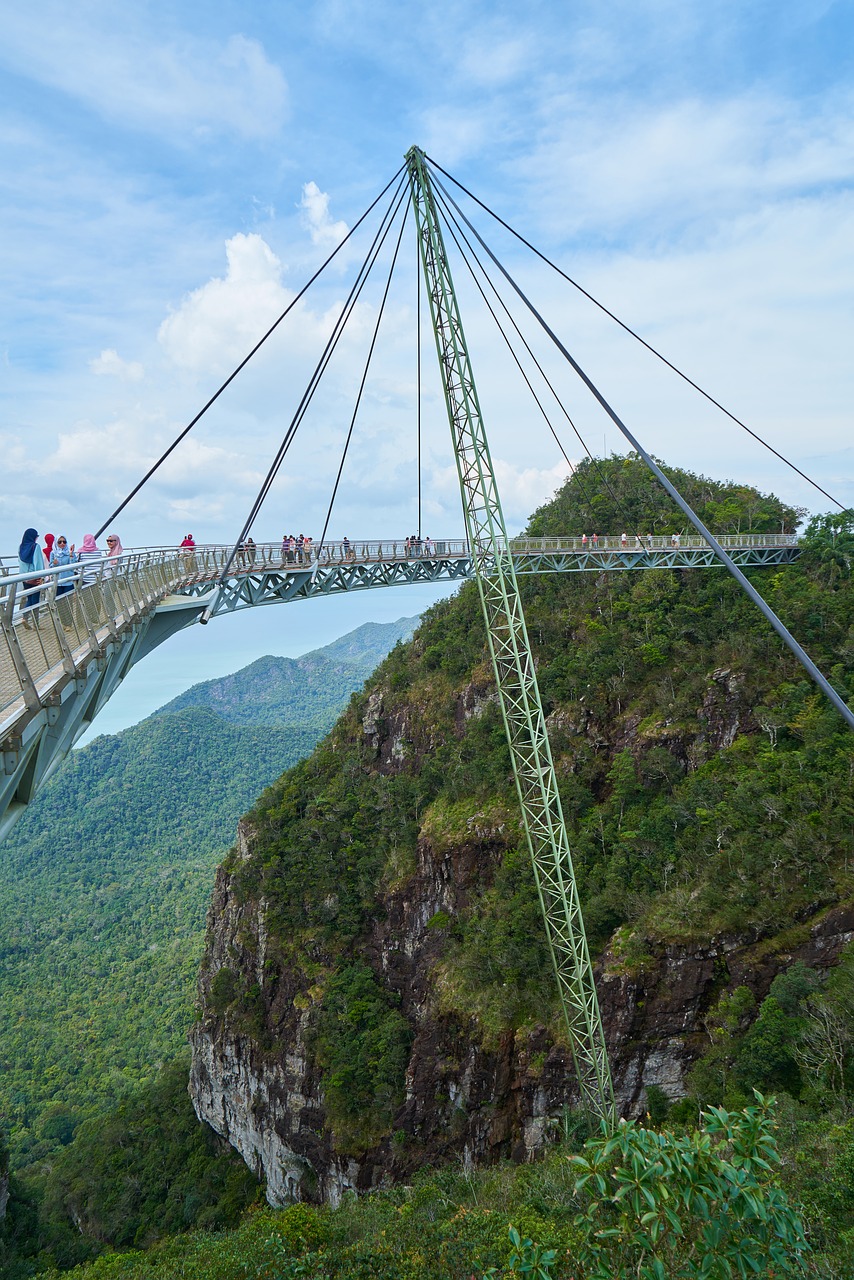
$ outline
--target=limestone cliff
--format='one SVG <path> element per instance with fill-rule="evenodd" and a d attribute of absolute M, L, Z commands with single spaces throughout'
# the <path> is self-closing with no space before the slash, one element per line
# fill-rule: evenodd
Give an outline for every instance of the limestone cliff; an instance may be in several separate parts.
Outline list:
<path fill-rule="evenodd" d="M 552 1137 L 577 1099 L 517 809 L 476 592 L 465 587 L 456 600 L 431 610 L 411 644 L 392 653 L 315 755 L 279 780 L 241 824 L 236 848 L 219 872 L 209 914 L 190 1087 L 195 1109 L 263 1175 L 273 1204 L 296 1197 L 335 1203 L 343 1191 L 406 1178 L 426 1163 L 530 1158 Z M 798 959 L 825 970 L 854 934 L 850 746 L 732 582 L 719 574 L 654 572 L 529 580 L 525 605 L 587 921 L 620 1111 L 637 1115 L 652 1083 L 674 1098 L 684 1093 L 687 1069 L 709 1042 L 708 1015 L 725 992 L 744 985 L 762 1000 L 775 976 Z M 826 587 L 806 566 L 764 580 L 772 603 L 803 619 L 801 634 L 823 666 L 845 680 L 854 652 L 846 594 Z M 614 484 L 625 484 L 626 461 L 615 460 Z"/>
<path fill-rule="evenodd" d="M 437 1011 L 433 979 L 443 944 L 428 924 L 440 910 L 453 914 L 481 869 L 485 846 L 477 842 L 439 856 L 426 840 L 418 842 L 418 876 L 402 892 L 390 895 L 369 943 L 378 974 L 401 996 L 402 1008 L 415 1030 L 403 1101 L 395 1116 L 393 1135 L 357 1156 L 340 1154 L 326 1125 L 322 1080 L 306 1048 L 306 1029 L 312 1013 L 305 975 L 293 972 L 269 946 L 262 900 L 238 901 L 232 872 L 220 870 L 209 913 L 208 940 L 200 993 L 205 1014 L 192 1033 L 193 1057 L 190 1091 L 197 1114 L 228 1140 L 266 1183 L 269 1202 L 278 1206 L 297 1198 L 337 1203 L 345 1190 L 367 1188 L 407 1177 L 415 1167 L 453 1157 L 478 1162 L 531 1159 L 558 1131 L 564 1108 L 578 1103 L 569 1053 L 541 1027 L 503 1034 L 499 1044 L 485 1049 L 477 1027 Z M 686 1071 L 707 1041 L 703 1018 L 722 991 L 744 985 L 763 999 L 775 975 L 799 959 L 818 968 L 831 966 L 854 933 L 854 906 L 822 911 L 802 925 L 795 946 L 770 952 L 760 939 L 722 936 L 705 946 L 658 946 L 638 970 L 624 966 L 609 948 L 597 970 L 598 986 L 620 1113 L 642 1114 L 646 1087 L 657 1084 L 672 1098 L 683 1096 Z M 263 1030 L 248 1030 L 211 1011 L 210 988 L 224 966 L 260 990 Z M 239 830 L 238 857 L 251 857 L 252 827 L 244 823 Z"/>

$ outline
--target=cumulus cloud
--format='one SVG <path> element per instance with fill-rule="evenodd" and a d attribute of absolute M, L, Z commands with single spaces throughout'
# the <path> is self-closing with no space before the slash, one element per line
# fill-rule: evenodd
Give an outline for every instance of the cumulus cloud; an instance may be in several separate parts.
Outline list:
<path fill-rule="evenodd" d="M 159 327 L 158 340 L 170 360 L 176 365 L 194 371 L 226 368 L 237 364 L 257 343 L 276 320 L 293 302 L 296 294 L 282 283 L 283 264 L 259 233 L 238 233 L 225 242 L 227 268 L 224 277 L 215 277 L 187 295 Z M 309 350 L 318 354 L 342 306 L 336 301 L 323 311 L 314 312 L 300 299 L 283 328 L 289 355 Z M 351 340 L 357 340 L 365 325 L 364 307 L 356 307 L 348 327 Z M 275 350 L 282 351 L 282 341 Z"/>
<path fill-rule="evenodd" d="M 104 349 L 99 356 L 89 361 L 89 367 L 96 376 L 113 376 L 125 381 L 134 382 L 140 381 L 144 375 L 144 367 L 139 361 L 126 361 L 118 355 L 115 349 Z"/>
<path fill-rule="evenodd" d="M 282 285 L 282 263 L 260 235 L 239 233 L 225 242 L 227 269 L 224 277 L 215 277 L 186 296 L 179 307 L 161 323 L 157 338 L 171 360 L 181 367 L 197 370 L 239 360 L 250 350 L 293 299 L 293 294 Z"/>
<path fill-rule="evenodd" d="M 303 211 L 303 222 L 309 231 L 313 243 L 331 248 L 340 242 L 347 233 L 349 228 L 344 220 L 333 221 L 329 213 L 329 195 L 319 189 L 316 183 L 311 181 L 303 185 L 300 207 Z"/>

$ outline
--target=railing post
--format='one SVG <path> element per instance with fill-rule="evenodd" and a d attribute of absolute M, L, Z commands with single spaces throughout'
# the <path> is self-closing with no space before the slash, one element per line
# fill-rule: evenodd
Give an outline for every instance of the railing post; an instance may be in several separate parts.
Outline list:
<path fill-rule="evenodd" d="M 20 686 L 25 705 L 30 712 L 38 712 L 41 708 L 41 702 L 33 680 L 15 629 L 13 617 L 17 584 L 13 583 L 7 598 L 0 612 L 0 623 Z"/>

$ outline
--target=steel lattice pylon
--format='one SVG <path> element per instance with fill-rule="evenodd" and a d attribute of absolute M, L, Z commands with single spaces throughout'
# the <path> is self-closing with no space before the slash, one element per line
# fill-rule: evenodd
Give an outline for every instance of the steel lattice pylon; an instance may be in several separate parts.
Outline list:
<path fill-rule="evenodd" d="M 569 1034 L 583 1104 L 611 1126 L 615 1119 L 613 1088 L 598 1001 L 553 761 L 514 566 L 453 284 L 423 152 L 413 147 L 406 157 L 421 254 L 460 483 L 466 525 L 522 813 L 550 949 Z"/>

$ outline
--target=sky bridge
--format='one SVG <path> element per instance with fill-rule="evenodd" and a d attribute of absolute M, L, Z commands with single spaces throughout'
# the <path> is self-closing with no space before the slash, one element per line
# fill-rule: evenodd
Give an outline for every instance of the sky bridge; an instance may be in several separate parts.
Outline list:
<path fill-rule="evenodd" d="M 213 618 L 229 612 L 361 590 L 469 579 L 475 571 L 467 540 L 430 538 L 412 546 L 406 539 L 359 540 L 324 543 L 306 553 L 284 552 L 279 544 L 261 544 L 239 551 L 225 578 L 221 578 L 233 550 L 226 546 L 200 546 L 189 552 L 166 548 L 146 548 L 125 552 L 118 564 L 75 565 L 70 591 L 62 592 L 61 569 L 49 570 L 40 588 L 25 588 L 14 557 L 0 559 L 0 746 L 3 768 L 0 778 L 0 838 L 10 827 L 136 663 L 178 631 L 197 622 L 207 609 Z M 707 568 L 720 564 L 712 545 L 699 536 L 600 535 L 587 538 L 513 538 L 510 547 L 517 574 Z M 790 563 L 799 553 L 797 536 L 782 534 L 722 534 L 718 540 L 741 567 L 768 567 Z M 38 606 L 26 607 L 38 595 Z"/>
<path fill-rule="evenodd" d="M 558 783 L 518 581 L 525 574 L 726 568 L 852 729 L 854 713 L 767 603 L 743 569 L 783 565 L 798 557 L 797 511 L 777 505 L 781 534 L 715 534 L 617 413 L 457 201 L 467 197 L 681 379 L 810 484 L 810 478 L 600 303 L 417 147 L 412 147 L 399 170 L 264 335 L 96 531 L 97 538 L 111 525 L 275 331 L 369 215 L 381 218 L 370 246 L 240 530 L 230 546 L 154 547 L 52 569 L 42 578 L 27 550 L 28 575 L 8 560 L 0 565 L 0 839 L 136 663 L 176 632 L 230 612 L 362 590 L 475 579 L 522 818 L 584 1108 L 610 1126 L 616 1118 L 609 1063 Z M 327 536 L 409 217 L 414 224 L 417 261 L 415 414 L 417 539 L 330 542 Z M 597 520 L 596 490 L 604 490 L 625 533 L 537 539 L 509 537 L 447 251 L 454 244 L 509 353 L 573 478 L 574 520 Z M 379 255 L 391 259 L 317 547 L 256 545 L 250 537 Z M 462 505 L 465 540 L 422 538 L 421 291 L 429 310 Z M 520 320 L 549 345 L 624 439 L 682 516 L 657 521 L 654 504 L 626 504 L 590 451 L 553 380 L 520 326 Z M 554 422 L 571 429 L 592 466 L 585 472 L 569 459 Z M 843 504 L 816 486 L 838 508 Z"/>

